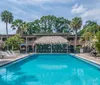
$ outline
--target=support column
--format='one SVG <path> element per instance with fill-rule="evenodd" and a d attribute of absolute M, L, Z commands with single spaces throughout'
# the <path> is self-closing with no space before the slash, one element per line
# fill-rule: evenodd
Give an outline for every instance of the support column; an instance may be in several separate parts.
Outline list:
<path fill-rule="evenodd" d="M 52 52 L 52 43 L 51 45 L 51 54 Z"/>
<path fill-rule="evenodd" d="M 27 36 L 26 38 L 26 54 L 27 52 Z"/>
<path fill-rule="evenodd" d="M 67 52 L 68 54 L 68 49 L 69 43 L 67 43 Z"/>
<path fill-rule="evenodd" d="M 20 45 L 20 54 L 21 52 L 21 43 Z"/>
<path fill-rule="evenodd" d="M 2 42 L 3 40 L 3 38 L 1 37 Z"/>
<path fill-rule="evenodd" d="M 35 45 L 35 53 L 37 53 L 37 45 Z"/>

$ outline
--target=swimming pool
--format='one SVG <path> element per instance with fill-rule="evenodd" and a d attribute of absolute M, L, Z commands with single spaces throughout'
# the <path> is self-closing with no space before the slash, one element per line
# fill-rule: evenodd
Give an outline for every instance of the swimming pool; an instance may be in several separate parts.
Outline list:
<path fill-rule="evenodd" d="M 0 85 L 100 85 L 100 70 L 96 67 L 81 60 L 71 55 L 67 54 L 34 54 L 36 55 L 32 55 L 20 61 L 16 62 L 10 64 L 0 68 Z"/>

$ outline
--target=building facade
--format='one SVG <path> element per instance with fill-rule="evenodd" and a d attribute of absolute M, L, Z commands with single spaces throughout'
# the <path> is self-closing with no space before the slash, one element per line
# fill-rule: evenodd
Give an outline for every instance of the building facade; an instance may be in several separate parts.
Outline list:
<path fill-rule="evenodd" d="M 61 36 L 69 41 L 69 45 L 72 46 L 76 45 L 74 44 L 75 36 L 73 35 L 71 35 L 67 33 L 38 33 L 40 34 L 26 35 L 21 36 L 22 39 L 24 39 L 24 43 L 21 44 L 21 47 L 24 47 L 22 46 L 26 47 L 26 51 L 31 51 L 29 52 L 35 51 L 32 49 L 34 49 L 33 45 L 34 41 L 40 38 L 40 37 L 47 36 Z M 7 38 L 6 39 L 6 35 L 0 35 L 0 39 L 5 42 Z M 83 46 L 81 45 L 85 42 L 78 42 L 77 41 L 77 46 Z M 77 40 L 80 41 L 78 40 L 82 37 L 79 36 L 78 35 Z M 11 37 L 15 35 L 10 35 L 7 37 Z"/>

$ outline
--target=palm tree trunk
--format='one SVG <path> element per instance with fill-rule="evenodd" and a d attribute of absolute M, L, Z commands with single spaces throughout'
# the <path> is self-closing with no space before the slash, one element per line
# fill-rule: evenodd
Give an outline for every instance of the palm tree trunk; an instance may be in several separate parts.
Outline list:
<path fill-rule="evenodd" d="M 8 23 L 6 21 L 6 38 L 8 38 Z"/>
<path fill-rule="evenodd" d="M 75 30 L 75 46 L 74 49 L 76 53 L 76 49 L 77 39 L 77 30 Z"/>
<path fill-rule="evenodd" d="M 8 39 L 8 23 L 6 21 L 6 39 Z M 7 51 L 8 49 L 8 44 L 7 46 Z"/>

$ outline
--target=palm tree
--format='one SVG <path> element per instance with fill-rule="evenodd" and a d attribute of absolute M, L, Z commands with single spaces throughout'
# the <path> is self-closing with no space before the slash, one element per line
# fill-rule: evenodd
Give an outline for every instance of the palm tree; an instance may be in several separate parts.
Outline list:
<path fill-rule="evenodd" d="M 92 41 L 91 41 L 93 37 L 93 34 L 90 32 L 85 32 L 83 35 L 84 41 L 85 39 L 85 45 L 87 42 L 88 44 L 89 49 L 90 51 L 91 47 Z M 89 42 L 90 43 L 88 43 L 88 42 Z"/>
<path fill-rule="evenodd" d="M 13 21 L 13 17 L 12 13 L 6 10 L 4 10 L 1 14 L 1 20 L 6 23 L 6 29 L 7 39 L 8 37 L 8 22 L 9 24 Z"/>
<path fill-rule="evenodd" d="M 70 24 L 71 28 L 75 31 L 75 51 L 76 49 L 77 37 L 77 33 L 78 29 L 80 29 L 82 25 L 82 19 L 80 17 L 77 17 L 73 18 Z"/>
<path fill-rule="evenodd" d="M 19 19 L 17 19 L 12 22 L 12 26 L 11 26 L 13 30 L 16 30 L 16 35 L 18 33 L 19 34 L 21 30 L 22 26 L 23 20 Z"/>
<path fill-rule="evenodd" d="M 92 32 L 94 36 L 95 34 L 97 34 L 95 33 L 99 31 L 99 27 L 97 23 L 98 22 L 88 20 L 87 22 L 86 20 L 86 25 L 84 26 L 87 30 L 88 32 Z"/>
<path fill-rule="evenodd" d="M 24 21 L 20 19 L 16 19 L 16 20 L 12 22 L 12 26 L 10 26 L 14 29 L 12 30 L 16 30 L 16 34 L 20 34 L 21 35 L 26 31 L 27 27 L 28 24 L 26 22 L 22 22 Z"/>
<path fill-rule="evenodd" d="M 22 25 L 21 34 L 23 34 L 27 33 L 28 25 L 30 25 L 26 22 L 23 22 Z"/>

